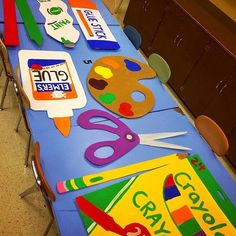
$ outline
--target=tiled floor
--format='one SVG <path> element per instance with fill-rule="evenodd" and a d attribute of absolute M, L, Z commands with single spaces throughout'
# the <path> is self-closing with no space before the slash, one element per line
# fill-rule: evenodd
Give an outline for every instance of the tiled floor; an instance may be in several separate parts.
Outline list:
<path fill-rule="evenodd" d="M 50 219 L 48 211 L 44 206 L 44 202 L 40 192 L 33 193 L 21 200 L 18 195 L 19 194 L 34 183 L 34 178 L 32 174 L 31 165 L 27 168 L 24 167 L 25 148 L 26 146 L 28 136 L 22 124 L 18 134 L 14 130 L 18 114 L 18 109 L 16 99 L 14 95 L 12 86 L 9 86 L 3 112 L 0 110 L 0 185 L 1 189 L 0 194 L 0 236 L 41 236 Z M 124 0 L 122 5 L 118 12 L 114 15 L 119 21 L 121 25 L 124 17 L 124 14 L 128 5 L 129 0 Z M 115 5 L 120 0 L 102 0 L 107 4 L 109 9 L 113 12 Z M 55 223 L 49 232 L 49 236 L 54 236 L 58 234 Z M 4 79 L 0 78 L 0 94 L 1 96 L 4 83 Z"/>
<path fill-rule="evenodd" d="M 28 138 L 28 134 L 25 131 L 24 127 L 21 123 L 19 133 L 14 132 L 15 126 L 18 115 L 19 114 L 16 99 L 14 95 L 12 86 L 10 85 L 7 94 L 4 106 L 4 110 L 0 112 L 0 184 L 1 188 L 0 195 L 0 236 L 33 236 L 31 235 L 41 236 L 45 228 L 49 221 L 49 214 L 47 210 L 44 206 L 44 202 L 40 192 L 34 193 L 22 199 L 17 195 L 35 183 L 34 182 L 34 178 L 32 174 L 31 165 L 27 168 L 24 167 L 24 160 L 26 149 L 25 149 Z M 0 83 L 0 94 L 2 94 L 2 90 L 5 78 L 1 78 Z M 57 235 L 57 231 L 54 225 L 49 235 Z"/>
<path fill-rule="evenodd" d="M 19 113 L 15 96 L 11 84 L 10 84 L 5 101 L 4 110 L 0 112 L 0 188 L 1 186 L 0 195 L 0 236 L 41 236 L 45 229 L 50 219 L 50 216 L 47 209 L 44 205 L 44 201 L 39 191 L 29 195 L 22 199 L 20 199 L 18 194 L 22 192 L 27 188 L 34 184 L 34 179 L 30 165 L 27 169 L 24 166 L 24 160 L 26 149 L 26 144 L 28 139 L 28 135 L 22 123 L 18 134 L 14 131 L 17 119 Z M 129 1 L 125 0 L 122 6 L 116 15 L 117 19 L 122 23 L 123 17 Z M 53 236 L 58 235 L 57 229 L 54 223 L 48 235 Z M 5 80 L 3 75 L 0 80 L 0 96 L 1 96 Z M 107 0 L 110 4 L 112 6 L 113 1 Z"/>

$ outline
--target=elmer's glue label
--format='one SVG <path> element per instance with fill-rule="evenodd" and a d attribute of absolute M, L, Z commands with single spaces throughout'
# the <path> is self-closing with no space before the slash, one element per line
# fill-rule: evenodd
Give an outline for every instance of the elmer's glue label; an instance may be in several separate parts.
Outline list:
<path fill-rule="evenodd" d="M 120 46 L 114 37 L 110 30 L 97 8 L 95 3 L 89 0 L 82 0 L 78 1 L 74 0 L 68 0 L 69 3 L 75 16 L 78 21 L 81 28 L 84 34 L 89 45 L 92 49 L 103 50 L 116 50 L 120 48 Z"/>

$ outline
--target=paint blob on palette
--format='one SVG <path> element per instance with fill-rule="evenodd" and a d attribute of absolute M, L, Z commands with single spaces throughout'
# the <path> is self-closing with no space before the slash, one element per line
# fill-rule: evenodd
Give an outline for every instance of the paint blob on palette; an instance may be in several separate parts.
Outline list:
<path fill-rule="evenodd" d="M 98 59 L 93 65 L 87 78 L 87 85 L 92 96 L 102 105 L 111 111 L 123 117 L 130 118 L 135 118 L 143 116 L 152 110 L 155 103 L 155 98 L 151 90 L 139 82 L 139 80 L 154 78 L 157 74 L 147 65 L 134 59 L 121 56 L 111 56 Z"/>
<path fill-rule="evenodd" d="M 76 198 L 76 202 L 79 208 L 84 225 L 89 235 L 94 236 L 131 235 L 142 236 L 146 235 L 197 236 L 236 235 L 236 208 L 226 195 L 210 173 L 198 155 L 193 155 L 162 167 L 144 173 L 109 186 Z M 137 227 L 131 227 L 127 234 L 128 226 L 133 224 Z"/>
<path fill-rule="evenodd" d="M 21 50 L 19 53 L 20 70 L 21 72 L 23 88 L 30 101 L 30 105 L 31 109 L 43 111 L 46 110 L 49 118 L 53 118 L 55 125 L 64 136 L 68 136 L 70 129 L 70 119 L 73 115 L 73 109 L 85 107 L 87 101 L 85 94 L 72 60 L 69 54 L 65 52 L 55 51 L 45 51 Z"/>

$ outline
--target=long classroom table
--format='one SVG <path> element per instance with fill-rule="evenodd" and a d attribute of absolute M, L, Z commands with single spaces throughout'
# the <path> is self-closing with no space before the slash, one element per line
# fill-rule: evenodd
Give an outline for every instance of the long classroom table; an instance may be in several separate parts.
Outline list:
<path fill-rule="evenodd" d="M 44 37 L 43 47 L 39 47 L 29 40 L 23 24 L 19 23 L 18 27 L 20 35 L 20 46 L 17 48 L 9 48 L 9 55 L 14 68 L 18 63 L 18 51 L 21 49 L 66 51 L 70 53 L 86 94 L 87 100 L 87 104 L 84 108 L 74 110 L 74 115 L 72 118 L 72 126 L 70 134 L 68 138 L 64 138 L 55 128 L 52 120 L 48 118 L 46 111 L 37 111 L 27 110 L 26 113 L 32 133 L 34 141 L 39 141 L 41 149 L 41 163 L 46 177 L 49 183 L 56 195 L 56 202 L 52 204 L 52 207 L 61 236 L 62 235 L 68 236 L 73 235 L 86 235 L 78 210 L 75 204 L 75 197 L 111 184 L 111 182 L 82 190 L 61 195 L 56 192 L 56 182 L 89 174 L 103 171 L 169 154 L 176 152 L 176 150 L 165 149 L 139 145 L 118 160 L 110 164 L 103 167 L 97 167 L 89 163 L 84 157 L 84 150 L 91 144 L 100 140 L 108 140 L 116 138 L 113 135 L 104 131 L 94 130 L 85 130 L 78 126 L 76 122 L 78 115 L 87 110 L 95 108 L 106 110 L 94 100 L 89 93 L 86 84 L 86 78 L 92 64 L 85 64 L 83 60 L 90 60 L 94 61 L 99 58 L 108 55 L 121 55 L 131 57 L 144 62 L 144 59 L 135 49 L 129 41 L 119 26 L 110 26 L 110 29 L 121 46 L 121 49 L 116 52 L 108 51 L 94 51 L 89 48 L 81 31 L 80 40 L 73 49 L 67 49 L 62 45 L 46 35 L 42 24 L 38 24 Z M 144 117 L 137 119 L 127 119 L 121 118 L 134 132 L 141 133 L 148 133 L 174 131 L 187 131 L 188 133 L 184 136 L 169 139 L 164 141 L 192 148 L 191 153 L 199 153 L 207 166 L 213 175 L 235 205 L 236 205 L 236 194 L 234 190 L 236 186 L 235 182 L 228 173 L 186 117 L 174 110 L 178 106 L 162 85 L 157 79 L 152 79 L 141 82 L 152 90 L 155 95 L 156 103 L 152 111 Z M 0 25 L 0 31 L 4 30 L 2 22 Z M 79 26 L 75 25 L 79 30 Z"/>
<path fill-rule="evenodd" d="M 27 38 L 28 36 L 23 24 L 18 24 L 20 39 L 20 46 L 17 48 L 8 48 L 9 56 L 14 69 L 19 64 L 18 55 L 18 51 L 23 49 L 34 50 L 67 51 L 71 56 L 87 97 L 87 104 L 83 109 L 74 109 L 74 115 L 71 119 L 72 126 L 76 125 L 76 120 L 79 114 L 84 111 L 95 107 L 99 109 L 107 110 L 92 98 L 88 90 L 86 83 L 86 78 L 91 68 L 92 64 L 85 64 L 83 60 L 90 60 L 94 61 L 104 56 L 113 55 L 120 55 L 134 58 L 145 63 L 145 60 L 137 50 L 133 46 L 119 26 L 110 26 L 110 29 L 119 43 L 121 47 L 118 51 L 95 51 L 90 49 L 82 32 L 81 32 L 79 40 L 74 49 L 68 49 L 58 42 L 46 34 L 43 25 L 38 25 L 43 33 L 44 41 L 42 47 L 39 47 Z M 147 86 L 154 94 L 156 102 L 153 111 L 159 111 L 178 107 L 175 101 L 156 77 L 155 79 L 143 80 L 141 83 Z M 33 111 L 29 109 L 26 111 L 33 136 L 37 130 L 55 130 L 55 128 L 52 119 L 49 119 L 46 111 Z M 2 31 L 3 26 L 0 22 L 0 31 Z M 79 26 L 75 26 L 79 30 L 80 30 Z"/>
<path fill-rule="evenodd" d="M 38 132 L 34 138 L 39 141 L 42 148 L 41 157 L 41 161 L 46 177 L 56 194 L 57 201 L 53 203 L 54 212 L 61 234 L 70 236 L 77 235 L 86 235 L 79 215 L 79 211 L 75 203 L 75 198 L 84 194 L 120 181 L 120 179 L 99 185 L 63 194 L 56 193 L 56 183 L 65 180 L 120 167 L 158 157 L 176 153 L 176 150 L 139 145 L 119 159 L 107 165 L 100 167 L 95 166 L 85 159 L 84 154 L 84 150 L 93 143 L 105 140 L 113 140 L 117 137 L 113 134 L 99 130 L 86 130 L 78 126 L 74 126 L 69 137 L 65 140 L 60 134 L 53 132 Z M 166 142 L 184 146 L 192 149 L 188 154 L 193 154 L 198 153 L 214 177 L 227 194 L 234 204 L 236 204 L 236 194 L 234 190 L 236 186 L 235 181 L 224 168 L 220 162 L 206 143 L 201 137 L 195 128 L 189 121 L 187 117 L 173 109 L 164 111 L 153 112 L 141 118 L 133 120 L 120 118 L 133 131 L 139 134 L 146 133 L 187 131 L 186 135 L 163 140 Z M 104 155 L 107 153 L 104 150 Z"/>

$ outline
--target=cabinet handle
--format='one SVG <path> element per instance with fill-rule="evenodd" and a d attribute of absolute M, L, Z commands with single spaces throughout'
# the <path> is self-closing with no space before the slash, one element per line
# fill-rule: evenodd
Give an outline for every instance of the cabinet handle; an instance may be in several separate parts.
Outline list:
<path fill-rule="evenodd" d="M 180 43 L 182 42 L 183 38 L 180 38 L 178 41 L 176 46 L 179 47 Z"/>
<path fill-rule="evenodd" d="M 147 12 L 148 9 L 150 4 L 148 1 L 144 9 L 144 12 Z"/>
<path fill-rule="evenodd" d="M 227 84 L 225 84 L 221 89 L 219 93 L 219 96 L 227 86 Z"/>
<path fill-rule="evenodd" d="M 218 84 L 216 85 L 216 89 L 218 89 L 218 88 L 221 84 L 223 81 L 224 80 L 220 80 Z"/>
<path fill-rule="evenodd" d="M 175 46 L 176 44 L 176 40 L 180 37 L 179 33 L 175 38 L 173 42 L 174 44 Z"/>
<path fill-rule="evenodd" d="M 141 7 L 145 10 L 147 2 L 149 1 L 145 0 L 143 6 Z"/>

